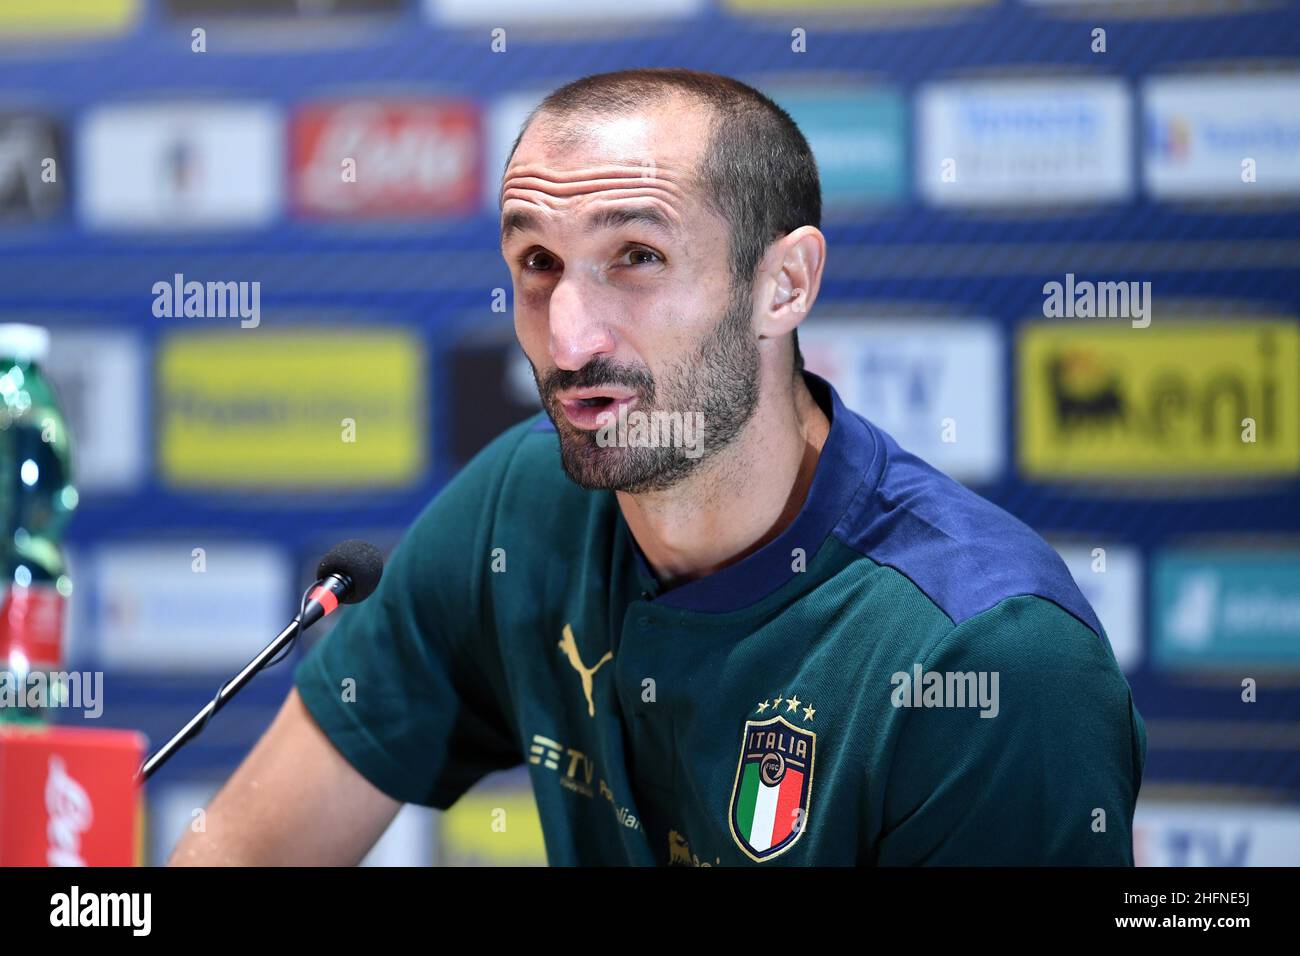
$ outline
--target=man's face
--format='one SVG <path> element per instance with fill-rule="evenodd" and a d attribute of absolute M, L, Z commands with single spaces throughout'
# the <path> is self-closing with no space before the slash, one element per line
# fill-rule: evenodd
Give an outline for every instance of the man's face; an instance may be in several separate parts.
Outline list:
<path fill-rule="evenodd" d="M 519 144 L 503 182 L 502 251 L 514 279 L 516 332 L 536 378 L 542 403 L 559 435 L 563 464 L 570 478 L 583 487 L 638 492 L 667 489 L 735 438 L 754 410 L 759 392 L 759 355 L 753 328 L 749 289 L 732 290 L 727 225 L 700 202 L 691 176 L 708 131 L 701 109 L 673 102 L 624 117 L 587 120 L 580 138 L 555 147 L 553 120 L 539 115 Z M 651 443 L 633 429 L 657 418 L 662 426 Z M 620 420 L 634 427 L 616 429 Z"/>

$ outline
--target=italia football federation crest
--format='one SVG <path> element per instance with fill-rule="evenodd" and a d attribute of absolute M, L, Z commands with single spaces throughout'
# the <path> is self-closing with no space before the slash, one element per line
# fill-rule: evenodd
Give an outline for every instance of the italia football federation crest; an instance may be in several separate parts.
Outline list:
<path fill-rule="evenodd" d="M 745 722 L 729 817 L 731 832 L 739 848 L 753 860 L 761 862 L 784 853 L 796 843 L 806 828 L 812 784 L 816 735 L 813 731 L 795 725 L 779 715 L 763 720 L 749 720 Z M 769 705 L 765 702 L 758 708 L 761 713 Z"/>

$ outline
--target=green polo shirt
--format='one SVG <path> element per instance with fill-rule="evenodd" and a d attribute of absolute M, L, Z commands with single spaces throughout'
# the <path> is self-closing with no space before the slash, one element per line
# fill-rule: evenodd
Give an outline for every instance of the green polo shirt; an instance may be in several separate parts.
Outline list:
<path fill-rule="evenodd" d="M 664 865 L 1132 864 L 1131 823 L 1145 757 L 1145 729 L 1103 630 L 1057 554 L 1022 523 L 925 464 L 843 404 L 828 382 L 805 376 L 832 423 L 804 508 L 776 540 L 718 573 L 669 589 L 660 588 L 628 530 L 613 493 L 582 491 L 562 473 L 556 434 L 544 414 L 510 429 L 485 448 L 421 513 L 392 554 L 377 591 L 364 603 L 341 610 L 337 626 L 306 655 L 294 679 L 308 709 L 343 756 L 379 789 L 400 801 L 447 809 L 484 774 L 525 763 L 529 768 L 550 863 Z"/>

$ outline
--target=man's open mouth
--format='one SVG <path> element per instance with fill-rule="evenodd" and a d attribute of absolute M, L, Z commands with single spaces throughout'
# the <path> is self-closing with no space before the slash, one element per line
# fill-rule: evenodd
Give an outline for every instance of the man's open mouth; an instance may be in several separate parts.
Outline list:
<path fill-rule="evenodd" d="M 556 395 L 565 416 L 575 427 L 585 430 L 593 430 L 616 421 L 620 408 L 632 406 L 636 401 L 636 393 L 628 389 L 611 386 L 564 390 Z"/>

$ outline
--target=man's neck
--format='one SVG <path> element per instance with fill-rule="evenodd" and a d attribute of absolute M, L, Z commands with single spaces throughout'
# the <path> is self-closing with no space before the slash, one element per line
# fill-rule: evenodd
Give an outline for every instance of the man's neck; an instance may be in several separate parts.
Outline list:
<path fill-rule="evenodd" d="M 745 558 L 777 537 L 797 516 L 807 496 L 831 424 L 799 375 L 784 392 L 766 394 L 741 433 L 728 447 L 709 457 L 690 477 L 666 491 L 635 495 L 618 491 L 617 497 L 628 527 L 660 582 L 669 588 L 712 573 Z"/>

